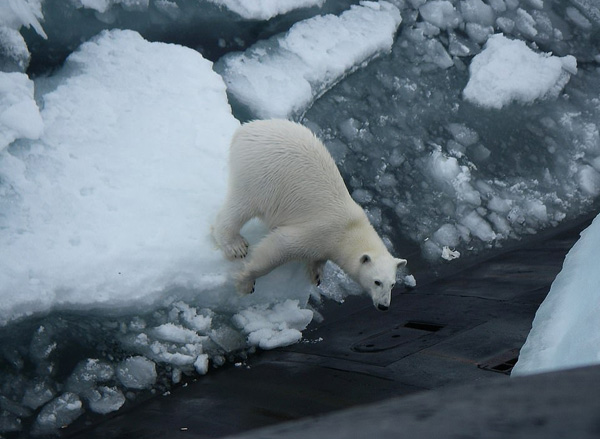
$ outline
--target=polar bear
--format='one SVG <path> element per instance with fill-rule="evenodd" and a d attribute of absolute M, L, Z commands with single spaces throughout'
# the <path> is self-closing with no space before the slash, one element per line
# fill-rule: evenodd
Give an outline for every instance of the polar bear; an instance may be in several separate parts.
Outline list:
<path fill-rule="evenodd" d="M 249 122 L 241 126 L 234 135 L 230 146 L 228 190 L 225 201 L 217 216 L 212 230 L 215 241 L 228 259 L 244 258 L 248 252 L 248 243 L 240 233 L 242 226 L 251 219 L 257 217 L 267 225 L 269 232 L 253 249 L 236 279 L 236 286 L 239 292 L 245 294 L 254 292 L 254 281 L 289 260 L 305 260 L 311 281 L 319 286 L 325 262 L 330 259 L 367 291 L 377 309 L 387 311 L 391 300 L 391 291 L 395 284 L 397 270 L 408 262 L 392 256 L 370 223 L 364 211 L 351 197 L 333 159 L 325 147 L 308 128 L 293 122 L 275 119 Z"/>

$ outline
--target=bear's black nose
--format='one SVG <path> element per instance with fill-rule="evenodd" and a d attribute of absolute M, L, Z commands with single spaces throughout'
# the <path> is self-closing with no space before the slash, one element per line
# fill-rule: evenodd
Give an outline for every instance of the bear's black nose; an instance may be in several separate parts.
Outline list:
<path fill-rule="evenodd" d="M 380 303 L 377 307 L 378 310 L 382 311 L 386 311 L 388 310 L 388 306 L 386 306 L 381 304 Z"/>

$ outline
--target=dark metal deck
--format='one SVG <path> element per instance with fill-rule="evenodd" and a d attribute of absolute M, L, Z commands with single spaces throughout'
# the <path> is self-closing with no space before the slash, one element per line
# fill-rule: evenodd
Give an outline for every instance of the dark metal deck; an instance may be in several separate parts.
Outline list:
<path fill-rule="evenodd" d="M 351 297 L 343 304 L 326 303 L 322 311 L 325 321 L 313 324 L 304 334 L 305 341 L 289 347 L 255 354 L 245 363 L 210 371 L 207 375 L 174 390 L 168 396 L 158 396 L 130 410 L 123 411 L 87 426 L 79 424 L 64 432 L 65 436 L 76 438 L 196 438 L 219 437 L 247 432 L 253 429 L 277 424 L 266 437 L 324 437 L 318 431 L 319 422 L 301 420 L 302 428 L 311 430 L 309 435 L 295 435 L 292 421 L 395 398 L 392 407 L 405 407 L 402 402 L 409 395 L 434 389 L 444 395 L 444 387 L 467 384 L 480 393 L 486 388 L 500 390 L 518 380 L 510 380 L 507 374 L 527 336 L 536 310 L 546 295 L 567 253 L 579 236 L 580 231 L 589 224 L 589 219 L 563 232 L 548 233 L 537 240 L 444 278 L 420 284 L 416 289 L 395 294 L 392 307 L 385 313 L 376 311 L 368 299 Z M 426 392 L 409 398 L 424 398 L 436 392 Z M 328 430 L 327 437 L 352 437 L 347 435 L 333 434 Z M 250 432 L 243 437 L 264 437 Z M 437 406 L 432 403 L 427 416 Z"/>

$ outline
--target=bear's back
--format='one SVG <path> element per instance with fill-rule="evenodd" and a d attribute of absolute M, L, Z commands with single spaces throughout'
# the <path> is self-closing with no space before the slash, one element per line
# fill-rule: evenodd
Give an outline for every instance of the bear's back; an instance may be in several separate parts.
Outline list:
<path fill-rule="evenodd" d="M 290 218 L 298 218 L 310 214 L 316 214 L 315 210 L 323 211 L 347 208 L 349 202 L 353 204 L 335 162 L 326 148 L 309 129 L 299 124 L 285 120 L 265 120 L 251 122 L 244 125 L 237 131 L 232 142 L 230 154 L 230 174 L 253 195 L 262 206 L 262 215 L 269 217 L 279 216 L 278 223 L 286 222 Z"/>

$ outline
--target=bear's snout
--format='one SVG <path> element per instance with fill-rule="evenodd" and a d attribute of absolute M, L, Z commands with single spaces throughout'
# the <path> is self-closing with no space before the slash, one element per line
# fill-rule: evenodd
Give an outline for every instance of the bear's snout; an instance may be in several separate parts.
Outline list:
<path fill-rule="evenodd" d="M 382 304 L 378 304 L 377 307 L 378 310 L 382 311 L 386 311 L 390 308 L 389 307 Z"/>

